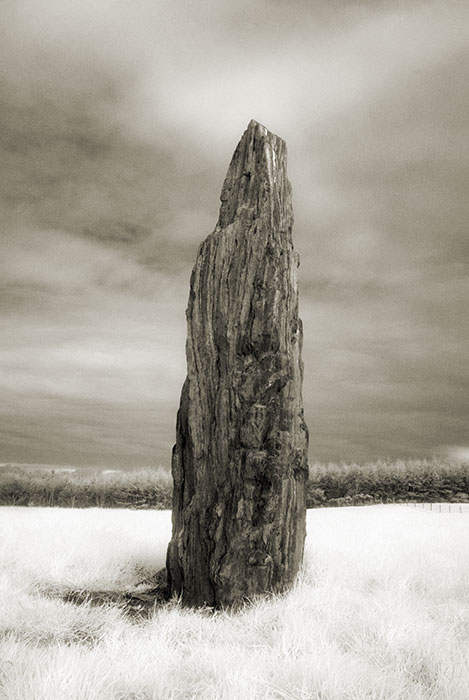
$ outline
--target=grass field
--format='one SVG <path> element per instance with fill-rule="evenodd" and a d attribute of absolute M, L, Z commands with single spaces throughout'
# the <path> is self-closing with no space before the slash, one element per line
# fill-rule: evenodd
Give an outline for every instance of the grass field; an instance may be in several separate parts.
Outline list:
<path fill-rule="evenodd" d="M 170 512 L 158 511 L 0 507 L 0 632 L 0 699 L 5 700 L 155 700 L 201 698 L 208 700 L 240 700 L 276 698 L 286 700 L 467 700 L 469 684 L 469 512 L 438 512 L 404 506 L 387 506 L 316 509 L 308 512 L 308 534 L 304 568 L 295 588 L 286 596 L 255 602 L 236 614 L 182 610 L 175 601 L 155 611 L 147 620 L 128 617 L 118 605 L 75 605 L 60 598 L 69 591 L 132 591 L 163 565 L 170 528 Z"/>

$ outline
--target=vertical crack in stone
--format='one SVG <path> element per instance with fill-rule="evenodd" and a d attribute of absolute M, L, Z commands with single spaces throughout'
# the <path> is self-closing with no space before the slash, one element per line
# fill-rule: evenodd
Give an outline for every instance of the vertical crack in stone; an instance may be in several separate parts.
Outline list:
<path fill-rule="evenodd" d="M 190 605 L 229 606 L 259 593 L 281 591 L 292 583 L 302 560 L 305 534 L 305 491 L 308 433 L 304 422 L 301 391 L 303 375 L 301 355 L 302 328 L 298 313 L 297 267 L 299 259 L 292 246 L 291 186 L 287 178 L 285 142 L 252 119 L 235 150 L 222 188 L 219 218 L 214 232 L 200 246 L 191 279 L 187 318 L 187 376 L 181 396 L 172 466 L 174 482 L 173 531 L 166 562 L 170 589 Z"/>

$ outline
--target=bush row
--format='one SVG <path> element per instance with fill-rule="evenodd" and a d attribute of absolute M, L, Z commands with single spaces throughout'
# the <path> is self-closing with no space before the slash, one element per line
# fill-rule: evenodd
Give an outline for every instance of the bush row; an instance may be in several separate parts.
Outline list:
<path fill-rule="evenodd" d="M 433 459 L 434 460 L 382 460 L 361 465 L 355 464 L 315 464 L 311 466 L 307 490 L 308 507 L 348 505 L 360 505 L 370 503 L 416 502 L 469 502 L 469 465 Z"/>
<path fill-rule="evenodd" d="M 6 505 L 72 507 L 143 508 L 170 509 L 172 504 L 172 482 L 170 474 L 164 469 L 147 469 L 109 472 L 86 470 L 66 471 L 37 467 L 2 467 L 0 471 L 0 505 Z"/>
<path fill-rule="evenodd" d="M 401 502 L 469 502 L 469 465 L 435 460 L 407 460 L 403 461 L 379 461 L 362 465 L 354 464 L 315 464 L 311 466 L 307 489 L 307 508 L 319 507 Z M 38 467 L 6 467 L 0 468 L 0 505 L 77 507 L 144 508 L 169 509 L 172 503 L 172 482 L 170 474 L 162 468 L 124 471 L 103 472 L 79 469 L 71 472 Z"/>

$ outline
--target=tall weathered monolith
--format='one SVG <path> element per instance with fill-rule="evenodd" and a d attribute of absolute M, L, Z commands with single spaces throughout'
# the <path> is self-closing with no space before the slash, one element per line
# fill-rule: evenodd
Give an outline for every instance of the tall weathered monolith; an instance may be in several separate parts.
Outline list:
<path fill-rule="evenodd" d="M 284 590 L 292 583 L 302 560 L 305 534 L 305 483 L 307 472 L 307 434 L 302 405 L 302 326 L 298 314 L 297 268 L 299 263 L 292 242 L 292 220 L 291 190 L 286 171 L 286 147 L 284 141 L 253 120 L 237 145 L 222 189 L 220 215 L 214 232 L 201 244 L 191 279 L 187 318 L 187 376 L 182 391 L 177 420 L 177 435 L 172 460 L 174 487 L 172 539 L 167 550 L 167 568 L 170 593 L 180 594 L 187 605 L 228 606 L 257 594 Z"/>

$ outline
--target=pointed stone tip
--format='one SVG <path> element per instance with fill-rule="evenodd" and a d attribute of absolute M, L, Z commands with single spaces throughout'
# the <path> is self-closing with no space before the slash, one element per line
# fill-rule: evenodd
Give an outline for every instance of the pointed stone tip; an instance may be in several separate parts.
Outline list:
<path fill-rule="evenodd" d="M 265 126 L 261 124 L 257 121 L 255 119 L 251 119 L 249 123 L 247 128 L 249 129 L 251 128 L 255 128 L 259 126 L 259 127 L 266 128 Z"/>
<path fill-rule="evenodd" d="M 271 212 L 275 207 L 277 220 L 292 222 L 290 187 L 286 172 L 286 145 L 283 139 L 271 132 L 263 125 L 255 120 L 251 119 L 234 152 L 224 182 L 220 198 L 222 203 L 217 225 L 219 229 L 225 227 L 235 220 L 237 216 L 251 216 L 253 209 L 258 213 L 262 210 Z"/>
<path fill-rule="evenodd" d="M 246 140 L 250 141 L 259 137 L 262 141 L 266 140 L 273 144 L 284 144 L 284 140 L 276 134 L 272 132 L 264 125 L 254 119 L 251 119 L 242 137 L 242 141 Z"/>
<path fill-rule="evenodd" d="M 246 131 L 253 131 L 259 129 L 263 131 L 265 133 L 269 133 L 268 129 L 265 126 L 254 119 L 251 119 L 247 127 Z"/>

